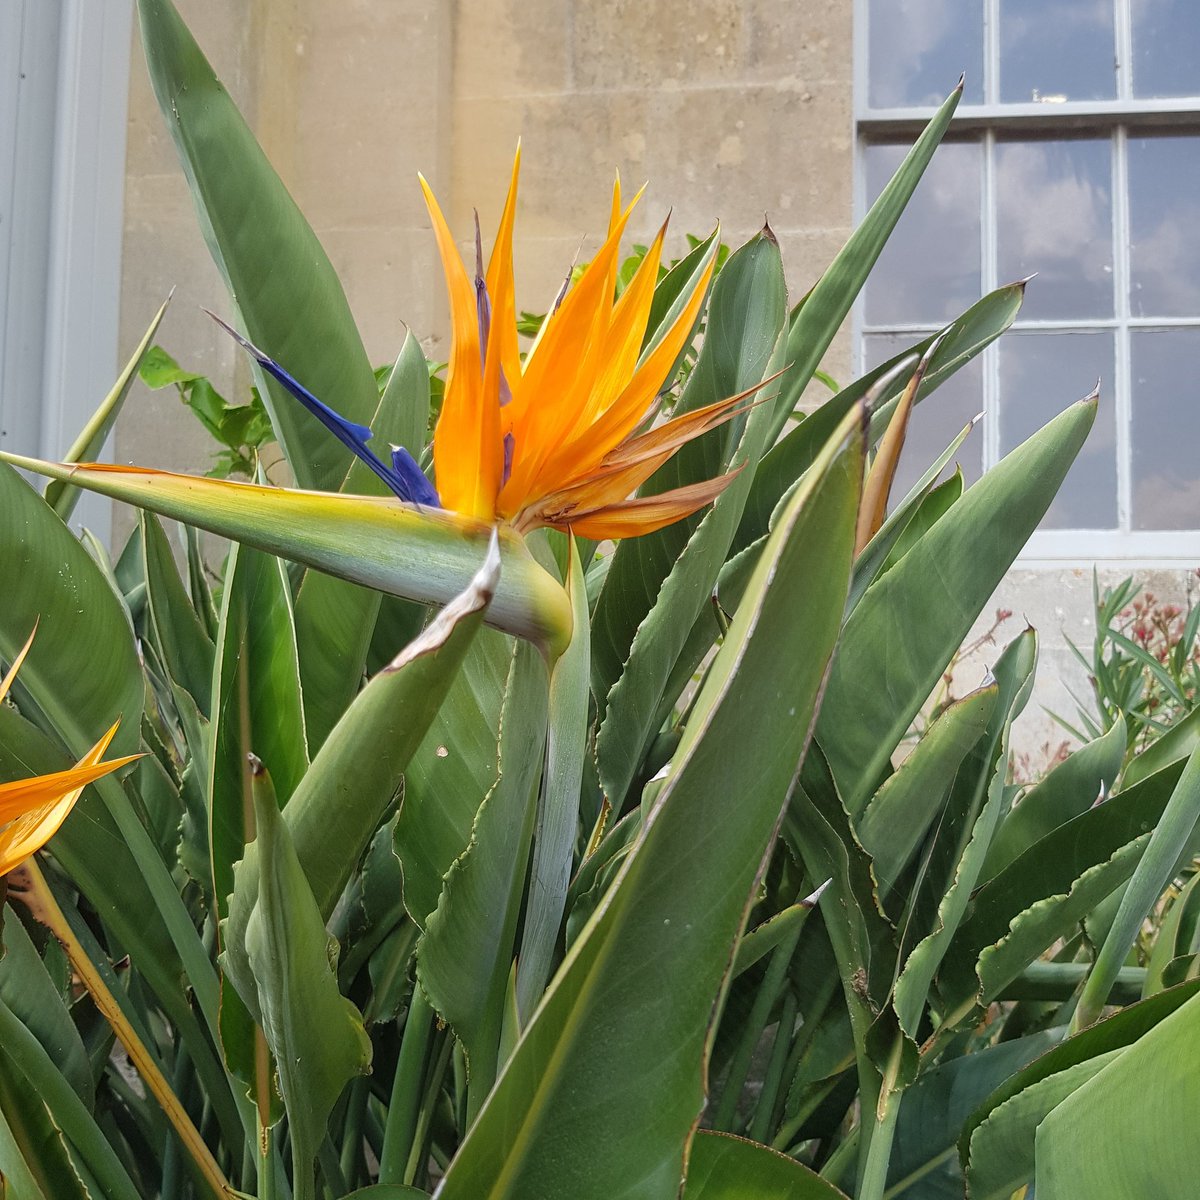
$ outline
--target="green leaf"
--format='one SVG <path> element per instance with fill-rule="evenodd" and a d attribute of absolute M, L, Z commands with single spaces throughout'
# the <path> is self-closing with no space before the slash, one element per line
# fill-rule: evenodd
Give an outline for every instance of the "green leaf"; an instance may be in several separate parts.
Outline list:
<path fill-rule="evenodd" d="M 139 0 L 138 9 L 147 63 L 159 106 L 179 153 L 208 246 L 227 285 L 247 336 L 306 386 L 350 421 L 368 422 L 379 400 L 374 377 L 344 294 L 326 254 L 169 0 Z M 342 483 L 351 455 L 278 386 L 254 366 L 277 435 L 299 486 L 332 491 Z"/>
<path fill-rule="evenodd" d="M 368 1068 L 372 1051 L 357 1009 L 339 993 L 336 975 L 336 943 L 331 941 L 284 822 L 267 773 L 255 759 L 252 784 L 256 837 L 237 873 L 237 886 L 230 905 L 242 911 L 227 923 L 227 930 L 244 931 L 243 952 L 253 979 L 253 990 L 241 994 L 262 1029 L 276 1064 L 276 1078 L 287 1111 L 293 1154 L 296 1200 L 312 1197 L 311 1163 L 325 1134 L 327 1118 L 347 1081 Z"/>
<path fill-rule="evenodd" d="M 494 780 L 475 816 L 468 843 L 447 873 L 436 908 L 429 916 L 417 953 L 418 980 L 436 1011 L 452 1027 L 466 1050 L 470 1084 L 468 1115 L 472 1117 L 497 1076 L 500 1036 L 530 851 L 546 734 L 548 683 L 544 660 L 528 643 L 514 641 L 499 714 L 499 741 Z"/>
<path fill-rule="evenodd" d="M 522 1022 L 527 1020 L 546 985 L 557 950 L 578 833 L 580 803 L 588 737 L 590 638 L 586 590 L 579 547 L 571 538 L 567 585 L 575 620 L 570 646 L 551 666 L 545 779 L 541 797 L 516 981 L 517 1012 Z"/>
<path fill-rule="evenodd" d="M 999 690 L 995 685 L 981 688 L 948 706 L 936 719 L 907 758 L 867 804 L 856 830 L 864 848 L 871 854 L 881 895 L 890 890 L 941 810 L 961 763 L 983 734 L 995 706 Z"/>
<path fill-rule="evenodd" d="M 969 919 L 962 925 L 949 954 L 948 966 L 954 973 L 977 972 L 981 999 L 988 1001 L 1060 937 L 1068 936 L 1094 907 L 1130 876 L 1143 850 L 1146 837 L 1162 815 L 1180 773 L 1177 768 L 1155 775 L 1058 827 L 997 874 L 977 893 Z"/>
<path fill-rule="evenodd" d="M 711 1131 L 699 1131 L 692 1144 L 681 1200 L 826 1200 L 845 1200 L 844 1193 L 807 1167 L 771 1148 L 729 1134 Z"/>
<path fill-rule="evenodd" d="M 897 745 L 1004 574 L 1046 511 L 1094 420 L 1097 400 L 1092 396 L 1066 410 L 992 469 L 889 571 L 870 588 L 847 620 L 823 699 L 816 736 L 826 754 L 851 814 L 856 815 L 875 788 Z"/>
<path fill-rule="evenodd" d="M 234 864 L 242 858 L 248 830 L 253 828 L 248 755 L 254 754 L 270 773 L 280 802 L 286 804 L 308 769 L 290 595 L 285 570 L 279 560 L 233 544 L 227 560 L 214 680 L 208 796 L 214 897 L 220 919 L 227 915 L 227 899 L 232 890 Z"/>
<path fill-rule="evenodd" d="M 1001 826 L 989 852 L 983 874 L 983 879 L 990 879 L 1053 829 L 1086 811 L 1112 786 L 1124 758 L 1126 747 L 1126 728 L 1123 720 L 1118 720 L 1102 737 L 1075 751 L 1023 796 Z"/>
<path fill-rule="evenodd" d="M 295 617 L 307 730 L 311 751 L 318 750 L 361 686 L 369 646 L 383 598 L 377 590 L 356 586 L 318 571 L 308 571 L 296 598 Z M 371 422 L 375 441 L 405 446 L 416 457 L 420 453 L 428 416 L 429 398 L 428 365 L 416 339 L 409 332 Z M 387 489 L 372 471 L 356 460 L 342 489 L 347 494 L 388 495 Z"/>
<path fill-rule="evenodd" d="M 1123 789 L 1127 789 L 1170 765 L 1187 759 L 1200 742 L 1200 707 L 1197 707 L 1149 747 L 1132 758 L 1124 770 L 1120 783 Z"/>
<path fill-rule="evenodd" d="M 118 717 L 123 719 L 110 751 L 115 756 L 137 751 L 144 692 L 133 634 L 126 611 L 101 571 L 59 518 L 12 468 L 0 465 L 0 562 L 4 563 L 6 579 L 4 598 L 0 608 L 0 657 L 11 662 L 36 625 L 39 630 L 14 687 L 14 696 L 30 700 L 77 758 L 89 749 Z"/>
<path fill-rule="evenodd" d="M 192 604 L 177 570 L 171 545 L 158 520 L 151 514 L 141 513 L 140 518 L 148 608 L 158 647 L 172 681 L 187 690 L 204 716 L 209 716 L 211 709 L 211 693 L 214 662 L 214 646 Z"/>
<path fill-rule="evenodd" d="M 721 493 L 672 564 L 651 608 L 636 630 L 625 668 L 609 694 L 607 708 L 597 736 L 596 754 L 601 783 L 608 800 L 619 812 L 630 786 L 634 783 L 649 743 L 658 731 L 676 696 L 668 694 L 668 685 L 684 671 L 689 676 L 699 664 L 702 652 L 695 661 L 679 664 L 679 656 L 688 645 L 690 631 L 710 601 L 742 507 L 753 469 L 764 446 L 771 418 L 771 405 L 766 401 L 753 411 L 733 457 L 733 465 L 744 464 L 740 475 Z M 774 374 L 780 360 L 775 356 L 766 368 L 766 376 Z M 620 585 L 611 569 L 604 589 Z M 769 398 L 775 385 L 769 384 L 763 389 Z"/>
<path fill-rule="evenodd" d="M 512 661 L 512 640 L 494 631 L 482 630 L 466 654 L 461 669 L 450 683 L 444 703 L 434 715 L 404 774 L 404 799 L 397 822 L 395 848 L 404 872 L 404 900 L 410 916 L 422 929 L 437 906 L 445 875 L 469 842 L 475 817 L 496 778 L 499 724 L 507 675 Z"/>
<path fill-rule="evenodd" d="M 65 462 L 94 461 L 99 455 L 113 427 L 131 387 L 147 354 L 154 336 L 164 316 L 169 302 L 169 297 L 158 310 L 141 341 L 107 395 L 63 457 Z M 69 487 L 58 481 L 53 481 L 45 488 L 45 499 L 64 522 L 69 520 L 79 496 L 78 490 Z"/>
<path fill-rule="evenodd" d="M 1036 1186 L 1040 1200 L 1071 1200 L 1082 1195 L 1094 1200 L 1119 1200 L 1134 1196 L 1152 1196 L 1159 1200 L 1181 1200 L 1194 1194 L 1200 1171 L 1200 1141 L 1193 1136 L 1191 1115 L 1200 1109 L 1200 1075 L 1194 1068 L 1200 1053 L 1200 998 L 1193 998 L 1159 1023 L 1096 1076 L 1058 1105 L 1038 1128 L 1036 1140 Z"/>
<path fill-rule="evenodd" d="M 636 1179 L 645 1195 L 673 1194 L 683 1173 L 684 1149 L 703 1104 L 705 1051 L 713 1008 L 749 905 L 752 888 L 802 754 L 825 666 L 837 635 L 848 585 L 854 526 L 863 465 L 862 414 L 856 414 L 779 522 L 733 624 L 697 701 L 667 777 L 612 888 L 574 945 L 440 1186 L 442 1200 L 554 1195 L 611 1200 Z"/>
<path fill-rule="evenodd" d="M 1193 751 L 1122 895 L 1117 913 L 1108 931 L 1080 997 L 1073 1023 L 1074 1028 L 1085 1026 L 1099 1017 L 1119 971 L 1135 942 L 1143 922 L 1152 911 L 1163 891 L 1181 865 L 1193 856 L 1200 817 L 1200 747 Z"/>
<path fill-rule="evenodd" d="M 10 910 L 4 921 L 3 934 L 4 957 L 0 961 L 0 999 L 37 1039 L 67 1081 L 88 1108 L 94 1104 L 94 1088 L 89 1061 L 77 1028 L 57 987 L 51 979 L 23 924 Z"/>
<path fill-rule="evenodd" d="M 1000 685 L 998 699 L 982 741 L 984 770 L 976 786 L 983 802 L 970 805 L 969 813 L 979 812 L 972 823 L 970 836 L 954 866 L 953 880 L 938 905 L 935 928 L 911 951 L 895 985 L 894 1007 L 902 1028 L 914 1039 L 918 1036 L 921 1016 L 929 997 L 930 985 L 969 906 L 987 851 L 1004 810 L 1011 725 L 1023 705 L 1022 695 L 1030 685 L 1037 657 L 1037 636 L 1030 627 L 1006 648 L 994 670 Z"/>
<path fill-rule="evenodd" d="M 139 1200 L 137 1191 L 113 1149 L 79 1097 L 56 1067 L 44 1048 L 4 1003 L 0 1002 L 0 1071 L 10 1098 L 14 1091 L 21 1096 L 23 1105 L 36 1096 L 51 1117 L 48 1129 L 59 1132 L 87 1171 L 95 1180 L 105 1200 Z M 55 1200 L 64 1195 L 63 1191 L 44 1185 L 50 1180 L 42 1180 L 44 1191 Z M 5 1115 L 11 1128 L 13 1114 L 6 1104 Z"/>
<path fill-rule="evenodd" d="M 970 1195 L 975 1200 L 1008 1200 L 1031 1181 L 1035 1169 L 1034 1142 L 1036 1131 L 1041 1122 L 1078 1087 L 1100 1074 L 1107 1065 L 1125 1052 L 1121 1050 L 1111 1050 L 1070 1066 L 1033 1083 L 994 1109 L 972 1133 L 967 1177 Z M 1071 1191 L 1067 1194 L 1073 1197 L 1085 1194 L 1090 1197 L 1099 1193 Z M 1124 1195 L 1159 1194 L 1133 1192 Z"/>
<path fill-rule="evenodd" d="M 920 1076 L 915 1084 L 906 1091 L 898 1122 L 888 1176 L 889 1186 L 901 1200 L 930 1200 L 937 1195 L 963 1196 L 964 1186 L 955 1146 L 965 1121 L 996 1087 L 1039 1055 L 1054 1048 L 1061 1039 L 1061 1030 L 1047 1030 L 1019 1039 L 985 1047 L 938 1064 Z M 924 1191 L 923 1180 L 931 1187 L 942 1186 L 946 1190 Z"/>

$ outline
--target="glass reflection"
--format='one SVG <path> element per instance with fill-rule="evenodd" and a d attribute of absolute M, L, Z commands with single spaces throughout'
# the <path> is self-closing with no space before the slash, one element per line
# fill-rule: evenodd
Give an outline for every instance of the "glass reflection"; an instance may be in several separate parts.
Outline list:
<path fill-rule="evenodd" d="M 976 357 L 916 405 L 913 411 L 891 494 L 891 507 L 901 500 L 963 428 L 983 408 L 980 358 Z M 896 335 L 870 335 L 864 339 L 864 369 L 868 370 L 904 352 L 927 334 Z M 980 477 L 982 457 L 982 425 L 977 425 L 959 450 L 958 459 L 968 486 Z M 943 479 L 953 475 L 953 463 L 941 474 Z"/>
<path fill-rule="evenodd" d="M 1027 333 L 1009 333 L 999 341 L 1000 371 L 1000 442 L 1002 455 L 1014 449 L 1075 400 L 1088 393 L 1100 377 L 1101 401 L 1095 425 L 1040 526 L 1044 529 L 1116 529 L 1118 522 L 1115 423 L 1113 397 L 1114 362 L 1113 339 L 1109 332 Z"/>
<path fill-rule="evenodd" d="M 1131 337 L 1132 379 L 1132 528 L 1167 530 L 1200 528 L 1200 460 L 1195 449 L 1200 442 L 1200 390 L 1197 386 L 1197 368 L 1200 363 L 1200 329 L 1190 328 L 1164 331 L 1135 331 Z"/>
<path fill-rule="evenodd" d="M 1081 138 L 1077 140 L 1001 142 L 996 146 L 996 180 L 999 277 L 1004 283 L 1037 272 L 1038 277 L 1029 287 L 1021 316 L 1025 318 L 1072 320 L 1113 316 L 1111 141 Z"/>
<path fill-rule="evenodd" d="M 1041 102 L 1047 104 L 1079 99 L 1110 99 L 1116 96 L 1114 12 L 1113 0 L 1057 0 L 1049 17 L 1045 0 L 1001 0 L 999 27 L 1000 41 L 1000 99 L 1007 103 Z"/>
<path fill-rule="evenodd" d="M 869 11 L 869 102 L 873 108 L 940 105 L 960 77 L 965 71 L 964 103 L 982 102 L 983 53 L 983 4 L 978 0 L 871 0 Z"/>
<path fill-rule="evenodd" d="M 1134 316 L 1200 316 L 1200 169 L 1200 138 L 1180 136 L 1129 138 L 1130 240 L 1130 306 Z"/>
<path fill-rule="evenodd" d="M 1200 20 L 1194 0 L 1131 0 L 1133 47 L 1133 90 L 1136 97 L 1167 97 L 1200 95 Z"/>
<path fill-rule="evenodd" d="M 980 296 L 981 148 L 978 143 L 948 143 L 939 148 L 870 276 L 865 298 L 865 314 L 868 325 L 939 324 L 958 315 Z M 877 197 L 903 159 L 907 146 L 873 145 L 866 150 L 866 181 L 869 200 Z"/>

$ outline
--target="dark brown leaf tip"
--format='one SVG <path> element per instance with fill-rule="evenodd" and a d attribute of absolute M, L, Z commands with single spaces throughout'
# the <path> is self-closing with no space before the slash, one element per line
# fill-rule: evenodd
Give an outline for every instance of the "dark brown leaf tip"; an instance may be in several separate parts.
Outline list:
<path fill-rule="evenodd" d="M 764 212 L 764 223 L 759 235 L 774 245 L 778 246 L 778 240 L 771 227 L 767 216 Z"/>

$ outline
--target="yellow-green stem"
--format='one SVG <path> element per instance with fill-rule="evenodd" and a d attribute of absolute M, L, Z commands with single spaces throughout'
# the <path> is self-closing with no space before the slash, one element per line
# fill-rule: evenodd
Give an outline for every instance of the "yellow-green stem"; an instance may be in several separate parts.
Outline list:
<path fill-rule="evenodd" d="M 25 887 L 13 887 L 9 894 L 26 904 L 33 916 L 51 932 L 61 945 L 75 973 L 110 1026 L 137 1071 L 171 1123 L 202 1177 L 217 1198 L 234 1197 L 236 1193 L 165 1077 L 133 1028 L 70 927 L 36 862 L 30 858 L 14 875 L 23 874 Z"/>

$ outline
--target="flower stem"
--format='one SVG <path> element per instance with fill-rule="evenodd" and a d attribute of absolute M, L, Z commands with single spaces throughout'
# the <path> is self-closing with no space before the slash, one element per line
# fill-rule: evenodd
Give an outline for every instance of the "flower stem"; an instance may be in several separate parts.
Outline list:
<path fill-rule="evenodd" d="M 31 858 L 13 873 L 14 877 L 23 876 L 23 886 L 10 889 L 10 895 L 26 904 L 31 914 L 53 934 L 62 947 L 76 974 L 111 1027 L 132 1063 L 168 1118 L 203 1179 L 215 1196 L 225 1198 L 236 1194 L 166 1078 L 133 1028 L 69 925 L 35 860 Z"/>

